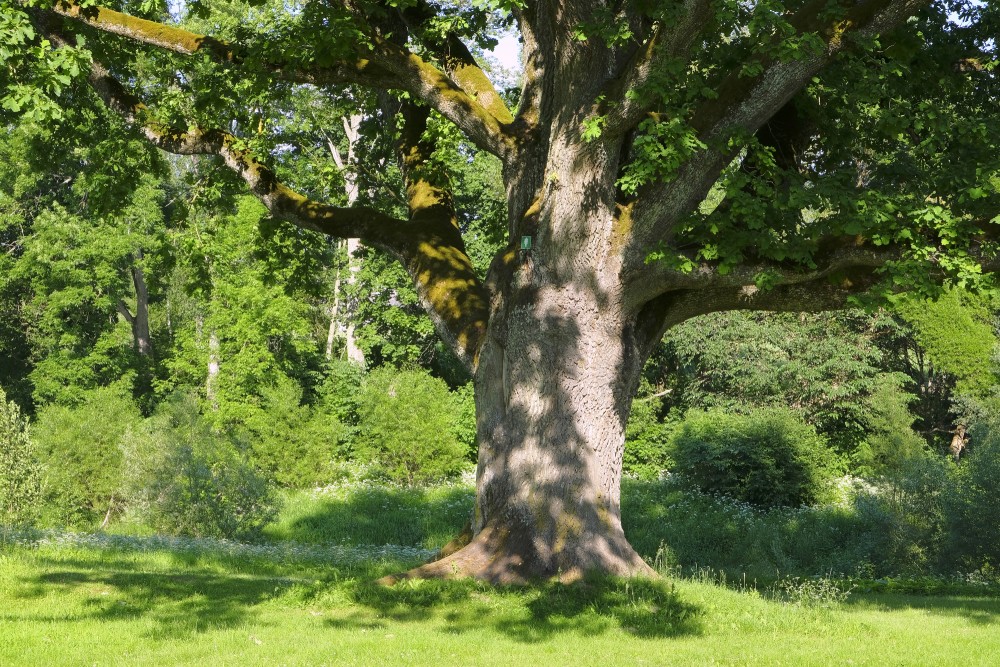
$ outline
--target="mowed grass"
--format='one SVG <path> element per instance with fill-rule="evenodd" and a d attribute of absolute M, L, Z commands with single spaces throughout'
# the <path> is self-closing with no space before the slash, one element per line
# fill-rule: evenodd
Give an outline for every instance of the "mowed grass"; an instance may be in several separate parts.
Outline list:
<path fill-rule="evenodd" d="M 992 665 L 1000 658 L 1000 599 L 959 597 L 858 596 L 831 607 L 794 605 L 771 600 L 753 591 L 740 592 L 704 582 L 601 580 L 570 586 L 553 583 L 534 589 L 499 589 L 468 582 L 414 582 L 386 588 L 371 581 L 411 563 L 385 559 L 346 569 L 302 560 L 279 562 L 255 558 L 59 546 L 6 546 L 0 555 L 0 665 L 448 665 L 833 664 Z"/>
<path fill-rule="evenodd" d="M 1000 599 L 984 596 L 918 596 L 853 594 L 845 603 L 788 603 L 753 589 L 736 590 L 701 580 L 666 578 L 659 582 L 601 579 L 568 586 L 553 581 L 530 589 L 495 588 L 471 582 L 406 582 L 390 588 L 373 583 L 378 577 L 410 568 L 448 540 L 464 524 L 472 503 L 471 487 L 459 484 L 426 489 L 403 489 L 363 485 L 290 495 L 282 516 L 259 545 L 135 535 L 78 535 L 54 532 L 18 540 L 0 539 L 0 665 L 550 665 L 783 664 L 994 665 L 1000 663 Z M 638 518 L 631 538 L 651 550 L 671 513 L 691 510 L 671 495 L 646 486 L 629 490 Z"/>

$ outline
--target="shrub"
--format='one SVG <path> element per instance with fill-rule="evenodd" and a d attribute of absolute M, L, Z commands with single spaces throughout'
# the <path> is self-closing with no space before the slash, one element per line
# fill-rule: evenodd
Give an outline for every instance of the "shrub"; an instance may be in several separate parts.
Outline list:
<path fill-rule="evenodd" d="M 334 416 L 345 425 L 352 426 L 357 422 L 357 394 L 364 376 L 363 368 L 356 363 L 344 360 L 332 360 L 327 363 L 326 372 L 323 380 L 317 388 L 317 405 L 324 412 Z"/>
<path fill-rule="evenodd" d="M 928 454 L 927 442 L 912 429 L 915 417 L 908 409 L 916 397 L 902 390 L 903 377 L 888 374 L 879 377 L 874 384 L 874 389 L 871 395 L 868 422 L 869 437 L 852 453 L 852 461 L 857 473 L 867 476 L 874 475 L 896 475 L 915 461 L 919 464 Z"/>
<path fill-rule="evenodd" d="M 948 463 L 945 459 L 925 454 L 905 460 L 883 480 L 877 499 L 889 519 L 885 526 L 886 550 L 885 557 L 896 573 L 918 574 L 926 572 L 938 563 L 945 536 L 945 518 L 943 502 L 948 489 Z"/>
<path fill-rule="evenodd" d="M 127 461 L 126 484 L 130 501 L 140 518 L 157 532 L 188 536 L 245 539 L 256 539 L 264 528 L 278 513 L 278 499 L 267 479 L 255 470 L 234 438 L 226 433 L 213 432 L 198 411 L 197 399 L 189 395 L 175 395 L 167 400 L 153 417 L 129 433 L 125 447 Z"/>
<path fill-rule="evenodd" d="M 733 414 L 723 410 L 689 411 L 671 438 L 670 447 L 678 471 L 702 490 L 721 493 L 760 506 L 790 506 L 815 503 L 819 500 L 837 468 L 837 457 L 827 448 L 825 440 L 795 413 L 786 409 L 760 409 L 745 415 Z"/>
<path fill-rule="evenodd" d="M 8 401 L 4 391 L 0 388 L 0 524 L 14 525 L 19 524 L 29 524 L 36 518 L 41 497 L 41 467 L 35 456 L 34 447 L 29 435 L 27 420 L 23 418 L 17 405 Z"/>
<path fill-rule="evenodd" d="M 989 431 L 983 431 L 984 437 L 957 468 L 952 476 L 952 488 L 945 500 L 945 508 L 948 524 L 951 559 L 960 562 L 967 567 L 976 569 L 987 563 L 993 566 L 1000 564 L 1000 426 L 995 426 Z"/>
<path fill-rule="evenodd" d="M 640 391 L 641 397 L 633 401 L 631 413 L 626 428 L 626 440 L 623 458 L 623 467 L 624 471 L 642 479 L 654 479 L 663 471 L 671 467 L 672 462 L 667 451 L 668 426 L 658 420 L 662 400 L 654 394 L 648 382 L 644 380 Z"/>
<path fill-rule="evenodd" d="M 419 369 L 397 371 L 386 366 L 370 373 L 364 380 L 359 391 L 357 405 L 358 425 L 353 447 L 357 460 L 378 465 L 391 479 L 409 484 L 423 483 L 456 475 L 465 464 L 467 448 L 456 438 L 454 423 L 456 407 L 446 384 Z"/>
<path fill-rule="evenodd" d="M 244 423 L 251 449 L 253 463 L 283 486 L 295 488 L 304 488 L 327 484 L 336 479 L 334 460 L 344 458 L 345 443 L 348 436 L 347 429 L 334 414 L 328 414 L 319 409 L 301 404 L 302 392 L 294 382 L 286 380 L 264 390 L 260 408 L 251 411 Z"/>
<path fill-rule="evenodd" d="M 477 429 L 475 409 L 474 389 L 473 384 L 470 382 L 454 390 L 451 395 L 454 406 L 453 423 L 453 431 L 456 438 L 466 452 L 467 459 L 472 462 L 476 461 L 478 456 L 477 439 Z"/>
<path fill-rule="evenodd" d="M 83 393 L 81 403 L 75 406 L 51 405 L 40 410 L 33 432 L 40 454 L 47 465 L 48 489 L 51 496 L 49 504 L 54 520 L 70 523 L 89 523 L 121 509 L 121 489 L 123 464 L 121 440 L 126 431 L 141 422 L 141 415 L 133 400 L 120 389 L 109 387 L 90 390 Z"/>

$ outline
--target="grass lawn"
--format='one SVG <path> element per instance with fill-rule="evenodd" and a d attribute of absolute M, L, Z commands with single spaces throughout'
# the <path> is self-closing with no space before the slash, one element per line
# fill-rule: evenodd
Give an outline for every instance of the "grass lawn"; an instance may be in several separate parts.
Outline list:
<path fill-rule="evenodd" d="M 345 550 L 327 558 L 322 549 L 284 550 L 199 543 L 165 543 L 148 537 L 106 542 L 49 539 L 35 545 L 0 545 L 0 665 L 465 665 L 566 665 L 759 664 L 992 665 L 1000 662 L 1000 600 L 993 598 L 859 595 L 828 607 L 781 603 L 757 594 L 687 580 L 658 583 L 611 580 L 570 588 L 555 583 L 535 590 L 502 590 L 465 582 L 417 582 L 386 588 L 370 583 L 376 577 L 414 564 L 413 552 Z"/>

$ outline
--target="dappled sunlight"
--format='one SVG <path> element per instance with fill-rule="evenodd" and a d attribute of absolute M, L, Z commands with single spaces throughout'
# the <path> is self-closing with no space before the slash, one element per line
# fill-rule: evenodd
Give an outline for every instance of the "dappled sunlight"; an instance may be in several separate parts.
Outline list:
<path fill-rule="evenodd" d="M 700 634 L 702 610 L 680 597 L 670 582 L 609 577 L 601 577 L 565 584 L 555 581 L 532 588 L 495 587 L 469 580 L 408 580 L 389 586 L 363 584 L 354 589 L 353 601 L 374 611 L 381 617 L 404 622 L 433 620 L 443 632 L 461 634 L 491 628 L 520 642 L 535 643 L 566 633 L 592 637 L 619 630 L 639 637 L 661 638 Z M 347 621 L 341 619 L 330 623 L 343 626 Z"/>
<path fill-rule="evenodd" d="M 235 626 L 257 620 L 256 606 L 288 589 L 294 582 L 286 577 L 207 573 L 189 570 L 157 571 L 117 568 L 112 564 L 102 565 L 100 570 L 68 569 L 92 564 L 58 560 L 49 563 L 42 559 L 41 564 L 47 569 L 44 573 L 20 582 L 14 597 L 24 600 L 58 596 L 66 601 L 60 605 L 62 612 L 58 617 L 32 611 L 11 610 L 4 615 L 4 620 L 12 622 L 67 622 L 133 620 L 142 618 L 153 622 L 155 636 L 184 635 Z"/>

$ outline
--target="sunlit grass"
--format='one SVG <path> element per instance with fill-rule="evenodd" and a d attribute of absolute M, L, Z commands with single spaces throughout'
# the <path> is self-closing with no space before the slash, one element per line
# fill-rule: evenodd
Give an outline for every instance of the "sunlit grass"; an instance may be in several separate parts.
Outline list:
<path fill-rule="evenodd" d="M 381 576 L 405 570 L 423 561 L 462 527 L 472 509 L 472 486 L 467 482 L 422 489 L 359 484 L 289 494 L 283 513 L 261 544 L 155 536 L 132 527 L 117 534 L 86 534 L 53 530 L 17 534 L 0 532 L 0 665 L 452 665 L 873 664 L 994 664 L 1000 652 L 1000 599 L 986 595 L 996 587 L 914 587 L 895 590 L 984 591 L 983 595 L 922 596 L 873 594 L 858 586 L 848 597 L 830 580 L 791 580 L 779 591 L 728 568 L 729 585 L 720 585 L 717 567 L 671 567 L 688 578 L 651 581 L 596 579 L 573 585 L 550 582 L 528 589 L 496 588 L 468 581 L 403 582 L 392 588 L 373 583 Z M 623 493 L 629 537 L 650 560 L 659 544 L 673 535 L 680 553 L 720 553 L 723 565 L 736 560 L 735 545 L 716 544 L 721 539 L 759 540 L 779 534 L 793 520 L 797 545 L 826 526 L 823 511 L 794 510 L 781 515 L 760 515 L 724 499 L 687 495 L 669 484 L 628 482 Z M 724 524 L 682 538 L 673 534 L 709 520 Z"/>
<path fill-rule="evenodd" d="M 8 544 L 0 549 L 0 665 L 132 665 L 139 664 L 286 665 L 479 664 L 487 665 L 728 664 L 991 664 L 1000 653 L 1000 599 L 982 598 L 853 595 L 846 603 L 823 605 L 781 602 L 752 589 L 739 591 L 695 580 L 648 582 L 609 579 L 567 587 L 556 582 L 532 589 L 500 589 L 469 582 L 408 582 L 389 589 L 371 582 L 378 576 L 410 565 L 407 561 L 387 559 L 338 567 L 304 560 L 282 562 L 215 551 L 176 553 L 168 549 L 142 551 L 54 544 L 32 547 Z"/>

